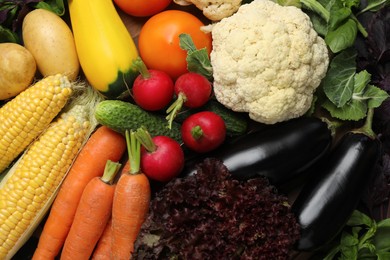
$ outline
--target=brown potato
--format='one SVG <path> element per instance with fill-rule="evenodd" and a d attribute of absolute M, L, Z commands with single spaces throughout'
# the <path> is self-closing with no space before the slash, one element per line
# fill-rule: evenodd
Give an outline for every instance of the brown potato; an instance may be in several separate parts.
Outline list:
<path fill-rule="evenodd" d="M 14 43 L 0 43 L 0 100 L 3 100 L 11 98 L 15 96 L 27 88 L 32 82 L 34 78 L 37 68 L 35 60 L 31 53 L 27 49 L 21 45 Z"/>
<path fill-rule="evenodd" d="M 44 76 L 54 75 L 60 73 L 68 76 L 69 80 L 75 80 L 79 74 L 80 66 L 72 32 L 69 26 L 61 17 L 50 11 L 42 9 L 35 9 L 27 14 L 23 21 L 22 34 L 24 45 L 32 54 L 36 61 L 39 72 Z"/>

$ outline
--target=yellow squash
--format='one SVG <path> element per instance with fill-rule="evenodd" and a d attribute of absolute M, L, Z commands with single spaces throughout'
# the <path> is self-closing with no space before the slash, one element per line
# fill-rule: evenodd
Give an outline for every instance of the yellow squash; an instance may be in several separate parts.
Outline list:
<path fill-rule="evenodd" d="M 138 72 L 132 65 L 133 60 L 138 57 L 138 52 L 135 44 L 130 34 L 114 6 L 112 0 L 101 0 L 97 1 L 89 0 L 68 0 L 71 23 L 79 60 L 83 71 L 90 84 L 107 98 L 116 98 L 127 92 L 131 86 Z"/>

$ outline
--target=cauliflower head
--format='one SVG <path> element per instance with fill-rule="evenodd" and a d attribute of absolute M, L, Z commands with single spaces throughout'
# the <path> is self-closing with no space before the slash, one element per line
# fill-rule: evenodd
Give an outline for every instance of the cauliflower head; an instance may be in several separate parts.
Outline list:
<path fill-rule="evenodd" d="M 239 8 L 241 6 L 242 0 L 174 0 L 174 2 L 180 5 L 185 5 L 194 4 L 198 9 L 202 10 L 204 16 L 212 21 L 218 21 L 226 17 L 228 17 L 235 13 Z"/>
<path fill-rule="evenodd" d="M 327 47 L 323 39 L 316 33 L 308 16 L 298 8 L 291 6 L 282 6 L 268 0 L 255 0 L 249 4 L 243 4 L 235 14 L 214 24 L 212 30 L 213 47 L 210 57 L 213 70 L 215 96 L 218 101 L 230 109 L 240 112 L 248 112 L 251 119 L 266 124 L 272 124 L 301 116 L 306 113 L 311 106 L 313 95 L 327 71 L 329 60 Z"/>

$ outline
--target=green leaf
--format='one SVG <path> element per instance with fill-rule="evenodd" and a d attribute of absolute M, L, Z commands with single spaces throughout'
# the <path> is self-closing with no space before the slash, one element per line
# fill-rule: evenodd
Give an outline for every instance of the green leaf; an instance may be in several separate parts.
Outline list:
<path fill-rule="evenodd" d="M 179 41 L 180 48 L 187 51 L 187 56 L 186 58 L 188 71 L 195 72 L 200 74 L 204 76 L 211 81 L 213 80 L 213 71 L 208 54 L 207 48 L 197 49 L 190 35 L 183 33 L 179 35 L 180 43 Z"/>
<path fill-rule="evenodd" d="M 323 81 L 323 88 L 324 92 L 328 98 L 336 107 L 340 108 L 344 106 L 347 102 L 351 100 L 353 92 L 354 86 L 354 76 L 356 72 L 356 51 L 352 49 L 348 49 L 335 56 L 331 62 L 330 67 Z"/>
<path fill-rule="evenodd" d="M 325 37 L 325 41 L 333 53 L 338 53 L 354 45 L 357 34 L 357 26 L 356 22 L 352 19 L 350 18 L 345 22 L 335 29 L 333 30 L 328 30 L 328 32 Z"/>
<path fill-rule="evenodd" d="M 355 236 L 347 232 L 343 232 L 341 236 L 341 243 L 340 243 L 342 247 L 349 247 L 358 245 L 359 241 L 358 237 Z"/>
<path fill-rule="evenodd" d="M 20 40 L 17 34 L 6 28 L 0 25 L 0 43 L 8 42 L 19 43 Z"/>
<path fill-rule="evenodd" d="M 384 219 L 378 222 L 377 226 L 379 227 L 377 228 L 386 228 L 384 227 L 390 228 L 390 218 L 386 218 L 388 219 Z"/>
<path fill-rule="evenodd" d="M 362 119 L 366 116 L 367 110 L 367 106 L 366 102 L 362 102 L 358 100 L 352 100 L 347 104 L 341 108 L 337 107 L 331 102 L 328 100 L 321 105 L 327 110 L 328 110 L 332 117 L 342 120 L 346 120 L 357 121 Z"/>
<path fill-rule="evenodd" d="M 45 0 L 47 1 L 42 1 L 37 3 L 35 6 L 35 8 L 40 8 L 48 10 L 53 12 L 60 16 L 61 16 L 65 14 L 65 10 L 64 1 L 62 0 Z"/>
<path fill-rule="evenodd" d="M 383 6 L 388 5 L 390 4 L 390 0 L 369 0 L 371 1 L 367 1 L 367 6 L 356 14 L 357 16 L 365 12 L 370 11 L 375 12 L 382 8 Z"/>
<path fill-rule="evenodd" d="M 352 13 L 350 8 L 342 7 L 336 7 L 335 9 L 335 5 L 333 5 L 330 13 L 330 17 L 328 25 L 329 30 L 334 30 L 346 21 Z"/>
<path fill-rule="evenodd" d="M 348 227 L 349 226 L 355 226 L 364 225 L 368 227 L 370 227 L 373 225 L 373 221 L 370 217 L 363 213 L 355 209 L 347 222 Z"/>
<path fill-rule="evenodd" d="M 386 91 L 379 88 L 373 85 L 369 85 L 371 84 L 367 85 L 366 89 L 364 93 L 364 97 L 368 99 L 368 108 L 376 108 L 380 106 L 383 102 L 385 100 L 389 97 L 388 93 Z"/>
<path fill-rule="evenodd" d="M 386 252 L 378 252 L 376 253 L 377 257 L 377 260 L 389 260 L 390 258 L 390 251 Z"/>
<path fill-rule="evenodd" d="M 354 79 L 354 93 L 363 93 L 368 83 L 370 82 L 371 78 L 371 74 L 369 73 L 365 70 L 364 70 L 357 73 L 355 74 Z"/>
<path fill-rule="evenodd" d="M 378 221 L 376 233 L 373 239 L 373 242 L 377 249 L 377 251 L 385 251 L 390 252 L 390 218 L 382 220 L 379 223 Z"/>

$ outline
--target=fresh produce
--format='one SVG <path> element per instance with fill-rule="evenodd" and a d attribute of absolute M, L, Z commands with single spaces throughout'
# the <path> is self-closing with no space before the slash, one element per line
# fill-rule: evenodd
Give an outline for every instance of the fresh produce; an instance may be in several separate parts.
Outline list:
<path fill-rule="evenodd" d="M 229 1 L 213 0 L 174 0 L 174 2 L 180 5 L 189 5 L 194 4 L 198 9 L 202 10 L 204 16 L 213 21 L 218 21 L 230 16 L 236 12 L 242 4 L 243 0 L 233 0 Z"/>
<path fill-rule="evenodd" d="M 49 76 L 37 82 L 32 86 L 28 88 L 0 108 L 0 129 L 1 133 L 0 144 L 0 172 L 4 171 L 16 157 L 20 155 L 25 149 L 49 124 L 58 114 L 66 104 L 73 91 L 71 84 L 66 76 L 58 74 L 54 76 Z"/>
<path fill-rule="evenodd" d="M 94 250 L 92 255 L 91 260 L 105 260 L 110 259 L 111 255 L 111 251 L 112 231 L 112 218 L 111 215 L 102 234 Z"/>
<path fill-rule="evenodd" d="M 250 132 L 245 135 L 224 143 L 217 150 L 207 153 L 200 157 L 196 156 L 186 161 L 185 167 L 181 176 L 190 175 L 196 173 L 196 165 L 204 156 L 217 158 L 221 160 L 235 179 L 244 180 L 261 176 L 267 177 L 273 185 L 285 183 L 301 174 L 310 166 L 322 159 L 327 154 L 332 142 L 332 136 L 327 124 L 314 117 L 302 117 L 273 125 L 266 128 Z"/>
<path fill-rule="evenodd" d="M 151 16 L 156 14 L 166 9 L 172 1 L 173 0 L 148 0 L 150 1 L 138 0 L 127 1 L 125 0 L 114 0 L 114 3 L 123 11 L 128 14 L 132 16 L 141 17 Z"/>
<path fill-rule="evenodd" d="M 39 72 L 44 76 L 54 75 L 59 73 L 67 76 L 72 81 L 76 80 L 79 74 L 80 66 L 73 35 L 71 30 L 64 20 L 56 14 L 50 11 L 43 9 L 35 9 L 27 14 L 23 20 L 22 35 L 24 45 L 32 54 L 36 62 Z"/>
<path fill-rule="evenodd" d="M 389 235 L 390 229 L 390 217 L 377 222 L 364 213 L 357 210 L 354 210 L 345 227 L 340 238 L 339 243 L 335 245 L 323 259 L 328 260 L 335 259 L 335 257 L 344 256 L 344 258 L 355 259 L 387 259 L 390 255 L 389 249 L 390 245 L 390 239 Z"/>
<path fill-rule="evenodd" d="M 297 244 L 298 250 L 313 250 L 318 249 L 331 241 L 342 229 L 347 222 L 353 211 L 357 206 L 363 192 L 368 187 L 375 166 L 380 157 L 381 149 L 381 144 L 371 129 L 373 110 L 370 110 L 370 114 L 367 116 L 365 125 L 359 129 L 354 130 L 343 135 L 331 152 L 329 159 L 314 172 L 311 177 L 303 187 L 293 204 L 292 209 L 296 215 L 301 228 L 301 237 Z"/>
<path fill-rule="evenodd" d="M 199 18 L 187 12 L 178 10 L 166 10 L 155 15 L 148 19 L 142 27 L 139 35 L 138 44 L 140 55 L 148 68 L 165 71 L 174 79 L 187 72 L 186 51 L 180 48 L 179 41 L 179 35 L 182 33 L 186 33 L 190 35 L 198 49 L 206 48 L 210 54 L 211 48 L 211 34 L 202 31 L 201 28 L 204 24 Z"/>
<path fill-rule="evenodd" d="M 101 176 L 105 168 L 105 164 L 107 160 L 115 161 L 119 161 L 122 157 L 126 149 L 126 142 L 124 136 L 116 132 L 105 126 L 99 126 L 92 134 L 81 150 L 74 162 L 60 188 L 52 206 L 39 238 L 38 244 L 33 256 L 33 260 L 46 259 L 54 259 L 60 252 L 72 224 L 79 201 L 83 191 L 88 182 L 95 177 Z"/>
<path fill-rule="evenodd" d="M 183 178 L 177 178 L 168 183 L 155 197 L 151 202 L 148 216 L 136 241 L 133 259 L 288 259 L 288 255 L 299 236 L 299 227 L 293 214 L 286 196 L 279 194 L 275 187 L 271 186 L 266 178 L 259 177 L 248 181 L 240 181 L 234 180 L 227 169 L 220 161 L 213 159 L 207 159 L 198 166 L 197 174 Z"/>
<path fill-rule="evenodd" d="M 145 110 L 150 111 L 156 111 L 164 109 L 172 100 L 174 96 L 174 83 L 172 79 L 168 74 L 163 71 L 155 70 L 148 70 L 142 59 L 138 58 L 134 62 L 136 67 L 140 73 L 135 80 L 132 87 L 132 95 L 136 104 Z"/>
<path fill-rule="evenodd" d="M 182 123 L 188 116 L 201 111 L 209 111 L 213 112 L 217 114 L 224 120 L 226 128 L 226 135 L 230 137 L 242 135 L 247 133 L 248 129 L 249 121 L 247 117 L 244 114 L 232 111 L 213 99 L 211 99 L 203 106 L 197 109 L 185 109 L 176 115 L 175 121 Z"/>
<path fill-rule="evenodd" d="M 177 177 L 183 168 L 184 164 L 184 153 L 179 143 L 175 140 L 166 136 L 156 136 L 152 137 L 145 128 L 141 128 L 136 131 L 136 137 L 142 143 L 141 152 L 141 168 L 143 173 L 150 179 L 161 182 L 167 182 L 176 177 Z"/>
<path fill-rule="evenodd" d="M 151 197 L 151 190 L 149 180 L 140 168 L 141 145 L 135 136 L 134 132 L 126 131 L 127 148 L 129 155 L 128 161 L 130 166 L 128 171 L 122 173 L 117 183 L 113 201 L 112 216 L 112 255 L 113 259 L 130 259 L 134 248 L 134 243 L 137 237 L 148 212 L 149 205 Z"/>
<path fill-rule="evenodd" d="M 179 76 L 176 80 L 174 86 L 174 91 L 176 95 L 176 100 L 169 107 L 166 112 L 168 113 L 166 118 L 169 124 L 169 128 L 171 128 L 172 123 L 178 112 L 182 109 L 183 105 L 189 108 L 198 108 L 206 104 L 209 100 L 211 96 L 212 92 L 212 87 L 210 82 L 205 77 L 200 74 L 192 72 L 188 72 Z"/>
<path fill-rule="evenodd" d="M 115 188 L 114 179 L 122 164 L 108 160 L 102 177 L 97 176 L 90 180 L 84 189 L 74 217 L 74 219 L 64 244 L 61 254 L 61 259 L 89 259 L 111 216 L 111 213 Z"/>
<path fill-rule="evenodd" d="M 0 222 L 0 259 L 11 259 L 27 240 L 42 220 L 53 201 L 61 183 L 81 148 L 97 125 L 93 117 L 93 111 L 100 97 L 97 93 L 90 88 L 83 86 L 85 91 L 77 96 L 61 114 L 57 119 L 50 124 L 28 148 L 9 171 L 0 184 Z"/>
<path fill-rule="evenodd" d="M 166 120 L 158 115 L 148 112 L 133 104 L 132 103 L 119 100 L 104 100 L 98 104 L 95 113 L 96 118 L 100 124 L 105 125 L 118 132 L 124 134 L 127 129 L 137 129 L 143 125 L 149 131 L 152 136 L 163 135 L 171 137 L 177 141 L 181 142 L 180 124 L 173 121 L 171 129 L 168 128 Z"/>
<path fill-rule="evenodd" d="M 194 114 L 185 119 L 183 123 L 182 122 L 181 132 L 184 145 L 194 151 L 199 153 L 203 153 L 211 151 L 215 149 L 221 145 L 225 141 L 226 133 L 226 127 L 223 119 L 218 115 L 212 112 L 208 111 L 203 111 Z"/>
<path fill-rule="evenodd" d="M 262 123 L 271 124 L 302 116 L 308 111 L 312 104 L 314 92 L 318 87 L 327 70 L 329 61 L 327 47 L 323 39 L 316 33 L 308 16 L 298 8 L 281 6 L 269 0 L 256 0 L 248 4 L 242 5 L 235 14 L 215 24 L 212 28 L 212 51 L 210 55 L 214 78 L 213 86 L 216 99 L 225 106 L 235 111 L 242 112 L 248 112 L 251 119 Z"/>
<path fill-rule="evenodd" d="M 34 58 L 30 52 L 26 48 L 19 44 L 13 43 L 0 43 L 0 100 L 4 100 L 15 97 L 18 94 L 26 89 L 33 81 L 36 71 L 36 63 Z"/>
<path fill-rule="evenodd" d="M 138 56 L 138 52 L 133 39 L 116 10 L 114 4 L 111 0 L 101 0 L 96 3 L 91 5 L 88 0 L 68 0 L 71 23 L 78 55 L 82 69 L 89 83 L 106 97 L 111 98 L 121 97 L 128 94 L 128 90 L 132 85 L 134 80 L 138 74 L 137 70 L 132 66 L 133 62 Z"/>

